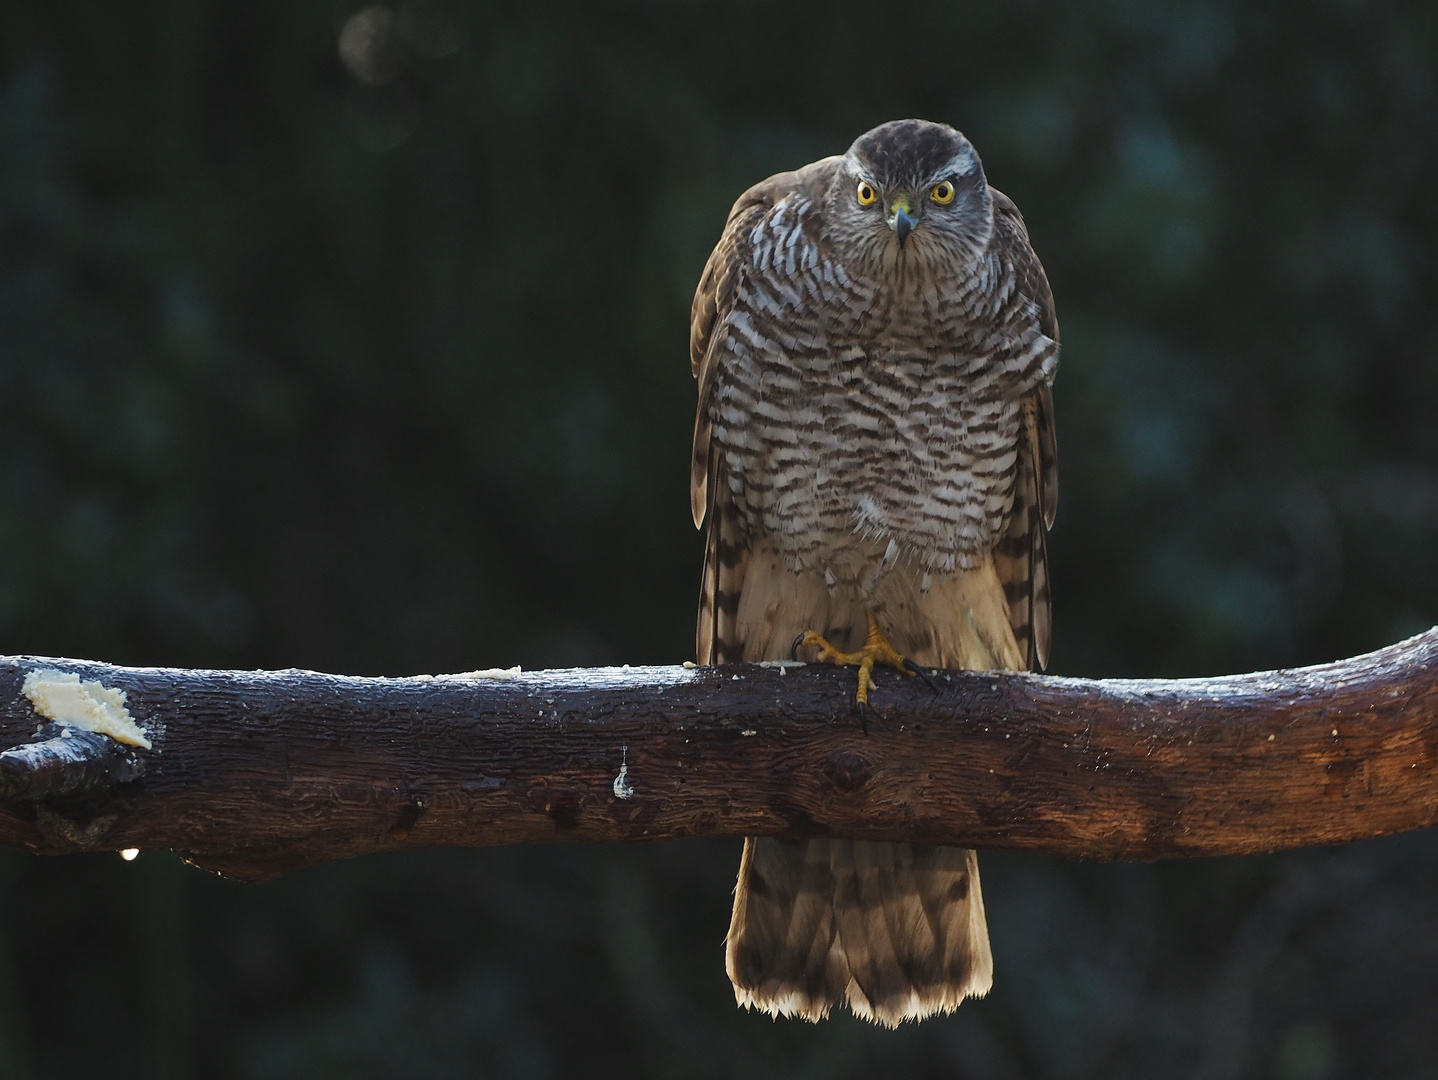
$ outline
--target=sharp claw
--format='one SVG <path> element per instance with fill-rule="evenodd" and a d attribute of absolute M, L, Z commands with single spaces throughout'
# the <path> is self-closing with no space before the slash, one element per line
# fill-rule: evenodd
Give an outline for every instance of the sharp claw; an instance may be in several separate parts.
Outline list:
<path fill-rule="evenodd" d="M 790 658 L 794 660 L 798 660 L 797 653 L 807 635 L 807 630 L 797 635 L 792 644 Z"/>
<path fill-rule="evenodd" d="M 868 721 L 869 709 L 867 702 L 860 701 L 856 703 L 861 729 L 865 736 L 869 735 Z"/>
<path fill-rule="evenodd" d="M 906 669 L 919 677 L 934 694 L 938 695 L 938 690 L 936 685 L 928 675 L 912 660 L 905 658 L 903 662 Z"/>

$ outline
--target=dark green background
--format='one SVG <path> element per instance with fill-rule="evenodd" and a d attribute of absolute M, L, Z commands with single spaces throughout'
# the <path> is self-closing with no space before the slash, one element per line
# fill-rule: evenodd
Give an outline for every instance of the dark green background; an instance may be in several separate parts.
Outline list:
<path fill-rule="evenodd" d="M 877 121 L 913 114 L 953 122 L 974 138 L 992 181 L 1020 204 L 1054 285 L 1065 343 L 1056 393 L 1063 497 L 1051 544 L 1056 602 L 1053 671 L 1089 675 L 1196 675 L 1329 659 L 1389 643 L 1438 621 L 1438 12 L 1430 3 L 1307 2 L 605 2 L 516 5 L 409 0 L 389 9 L 290 0 L 66 2 L 0 8 L 0 650 L 148 663 L 402 674 L 489 666 L 675 662 L 690 656 L 700 548 L 687 511 L 687 462 L 694 393 L 686 356 L 687 300 L 732 199 L 755 179 L 836 151 Z M 738 843 L 424 852 L 317 868 L 261 887 L 222 882 L 162 855 L 0 859 L 0 1077 L 296 1078 L 517 1077 L 1438 1077 L 1438 837 L 1427 834 L 1279 857 L 1102 867 L 991 853 L 983 859 L 997 970 L 995 994 L 952 1017 L 888 1034 L 843 1017 L 817 1027 L 738 1013 L 723 974 L 721 946 Z"/>

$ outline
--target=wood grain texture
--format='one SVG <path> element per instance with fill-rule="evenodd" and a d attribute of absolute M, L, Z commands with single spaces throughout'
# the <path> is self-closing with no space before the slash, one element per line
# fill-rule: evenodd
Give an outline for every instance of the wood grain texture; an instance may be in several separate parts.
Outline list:
<path fill-rule="evenodd" d="M 53 666 L 126 690 L 130 712 L 155 741 L 127 779 L 41 798 L 0 798 L 0 842 L 42 853 L 163 847 L 227 875 L 259 880 L 315 862 L 404 847 L 507 844 L 552 840 L 611 842 L 698 836 L 826 836 L 934 842 L 1104 860 L 1262 852 L 1384 835 L 1431 825 L 1438 819 L 1438 633 L 1437 629 L 1374 653 L 1319 667 L 1200 680 L 1085 680 L 1012 673 L 935 672 L 934 687 L 890 675 L 875 690 L 867 737 L 853 712 L 854 673 L 812 665 L 786 671 L 750 665 L 540 671 L 506 681 L 453 678 L 369 679 L 300 672 L 230 672 L 124 668 L 68 659 L 0 658 L 0 747 L 27 743 L 43 728 L 20 689 L 27 670 Z"/>

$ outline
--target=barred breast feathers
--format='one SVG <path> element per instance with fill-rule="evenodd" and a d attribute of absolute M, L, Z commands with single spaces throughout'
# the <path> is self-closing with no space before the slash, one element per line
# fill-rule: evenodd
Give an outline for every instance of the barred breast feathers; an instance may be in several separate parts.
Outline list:
<path fill-rule="evenodd" d="M 933 570 L 973 569 L 992 547 L 1011 508 L 1022 397 L 1051 374 L 1058 346 L 1040 327 L 1039 305 L 1019 288 L 1019 269 L 1003 250 L 991 251 L 977 272 L 957 284 L 951 275 L 916 282 L 905 294 L 850 273 L 820 239 L 819 208 L 805 193 L 792 190 L 750 219 L 746 214 L 748 260 L 736 268 L 728 310 L 717 310 L 704 358 L 703 413 L 696 418 L 695 509 L 704 512 L 698 489 L 707 485 L 711 443 L 717 434 L 742 519 L 777 535 L 795 568 L 815 564 L 823 546 L 852 532 L 897 540 L 907 557 Z"/>
<path fill-rule="evenodd" d="M 995 222 L 987 252 L 966 273 L 918 274 L 905 289 L 881 286 L 848 270 L 823 239 L 822 199 L 842 159 L 830 158 L 757 184 L 738 199 L 696 291 L 691 320 L 691 364 L 699 383 L 691 474 L 691 508 L 696 523 L 711 521 L 703 606 L 713 608 L 715 559 L 736 560 L 751 533 L 773 534 L 790 568 L 846 576 L 843 565 L 875 546 L 926 575 L 973 569 L 992 554 L 1009 594 L 1016 636 L 1031 665 L 1046 661 L 1049 617 L 1044 537 L 1057 501 L 1052 413 L 1048 390 L 1058 358 L 1058 328 L 1048 284 L 1013 201 L 990 187 Z"/>

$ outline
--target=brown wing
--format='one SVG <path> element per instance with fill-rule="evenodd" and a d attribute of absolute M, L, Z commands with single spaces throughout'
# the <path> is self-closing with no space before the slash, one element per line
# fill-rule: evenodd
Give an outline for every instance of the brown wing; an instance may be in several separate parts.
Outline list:
<path fill-rule="evenodd" d="M 714 347 L 725 318 L 731 309 L 739 287 L 740 278 L 752 252 L 751 231 L 776 200 L 770 189 L 771 180 L 744 193 L 731 209 L 724 232 L 708 259 L 695 293 L 691 309 L 690 340 L 691 371 L 699 383 L 699 398 L 695 426 L 691 467 L 691 508 L 696 528 L 700 527 L 708 511 L 707 498 L 710 477 L 708 403 L 712 394 L 718 348 Z"/>
<path fill-rule="evenodd" d="M 1056 437 L 1050 385 L 1044 382 L 1028 394 L 1023 403 L 1013 506 L 1005 531 L 995 549 L 993 558 L 1009 604 L 1009 616 L 1016 640 L 1030 669 L 1041 670 L 1047 666 L 1051 636 L 1051 603 L 1045 534 L 1052 527 L 1057 505 Z M 1044 271 L 1031 246 L 1023 220 L 1015 204 L 1006 196 L 992 188 L 995 212 L 995 243 L 1014 269 L 1020 293 L 1037 306 L 1040 331 L 1055 342 L 1059 342 L 1059 330 L 1052 293 Z"/>
<path fill-rule="evenodd" d="M 690 345 L 691 368 L 698 382 L 698 398 L 691 463 L 691 509 L 696 528 L 709 519 L 696 638 L 697 661 L 703 664 L 737 662 L 742 645 L 729 630 L 736 614 L 749 554 L 728 487 L 710 450 L 711 431 L 709 413 L 727 328 L 726 320 L 739 293 L 752 254 L 754 226 L 787 194 L 804 189 L 811 197 L 821 193 L 838 158 L 828 158 L 794 172 L 777 174 L 747 190 L 733 205 L 724 230 L 703 271 L 691 308 Z"/>

